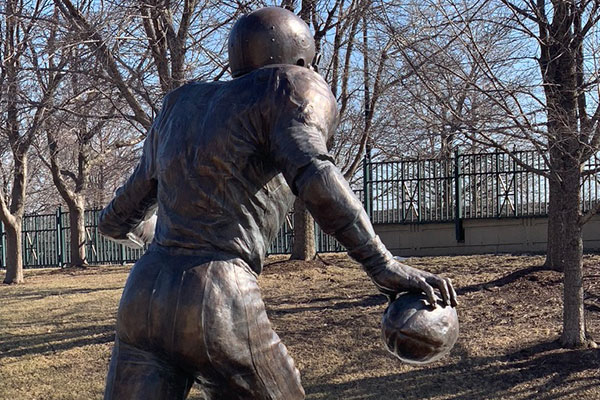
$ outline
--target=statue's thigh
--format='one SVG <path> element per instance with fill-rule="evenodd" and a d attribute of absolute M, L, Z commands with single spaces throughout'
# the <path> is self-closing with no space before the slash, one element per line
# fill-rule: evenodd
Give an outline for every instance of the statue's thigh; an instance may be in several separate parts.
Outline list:
<path fill-rule="evenodd" d="M 256 278 L 247 265 L 240 260 L 213 262 L 209 269 L 203 271 L 206 275 L 206 284 L 204 289 L 203 310 L 204 342 L 212 369 L 217 372 L 220 378 L 213 387 L 213 399 L 276 399 L 295 400 L 304 398 L 304 392 L 300 382 L 300 375 L 286 349 L 277 335 L 273 330 L 267 316 Z"/>
<path fill-rule="evenodd" d="M 182 400 L 186 398 L 194 381 L 192 375 L 188 374 L 174 366 L 166 363 L 152 354 L 121 342 L 117 339 L 114 346 L 105 388 L 104 400 Z"/>

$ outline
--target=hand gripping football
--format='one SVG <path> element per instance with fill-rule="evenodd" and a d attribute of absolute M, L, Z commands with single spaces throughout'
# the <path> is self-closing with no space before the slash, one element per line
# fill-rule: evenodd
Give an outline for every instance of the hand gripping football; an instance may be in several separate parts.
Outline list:
<path fill-rule="evenodd" d="M 425 295 L 409 293 L 401 295 L 389 305 L 383 315 L 382 322 L 382 331 L 383 339 L 388 350 L 404 362 L 412 364 L 424 364 L 438 360 L 450 351 L 458 338 L 459 326 L 457 313 L 454 307 L 444 306 L 440 300 L 435 308 L 428 303 Z"/>

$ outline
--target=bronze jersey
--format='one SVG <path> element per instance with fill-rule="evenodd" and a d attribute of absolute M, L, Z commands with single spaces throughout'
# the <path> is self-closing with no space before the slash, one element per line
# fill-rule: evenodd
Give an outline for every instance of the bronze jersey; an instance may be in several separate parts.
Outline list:
<path fill-rule="evenodd" d="M 247 262 L 255 272 L 260 273 L 264 256 L 293 203 L 297 177 L 312 164 L 332 161 L 326 147 L 327 139 L 332 135 L 337 124 L 338 114 L 335 99 L 325 81 L 316 73 L 306 68 L 290 65 L 276 65 L 264 67 L 228 82 L 192 82 L 174 90 L 165 97 L 161 111 L 155 120 L 144 145 L 142 158 L 131 177 L 101 214 L 100 228 L 103 233 L 114 238 L 122 238 L 158 205 L 155 241 L 158 245 L 201 251 L 221 251 L 238 256 Z"/>

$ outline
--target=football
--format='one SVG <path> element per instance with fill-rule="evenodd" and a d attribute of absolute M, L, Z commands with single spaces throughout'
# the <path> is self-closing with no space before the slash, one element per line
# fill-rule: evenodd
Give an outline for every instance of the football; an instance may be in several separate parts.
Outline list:
<path fill-rule="evenodd" d="M 437 360 L 449 353 L 456 342 L 459 332 L 458 316 L 455 308 L 443 305 L 440 300 L 435 308 L 429 304 L 425 295 L 421 294 L 408 293 L 400 296 L 389 304 L 383 315 L 382 322 L 382 335 L 387 349 L 402 361 L 411 364 L 426 364 Z"/>

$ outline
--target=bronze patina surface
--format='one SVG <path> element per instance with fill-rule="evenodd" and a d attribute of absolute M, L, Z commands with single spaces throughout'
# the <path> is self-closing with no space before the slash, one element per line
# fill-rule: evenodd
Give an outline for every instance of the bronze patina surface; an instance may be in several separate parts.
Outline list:
<path fill-rule="evenodd" d="M 148 251 L 134 266 L 124 290 L 117 317 L 117 337 L 110 364 L 104 399 L 185 399 L 194 379 L 202 385 L 210 399 L 269 399 L 292 400 L 305 398 L 298 372 L 267 318 L 256 281 L 266 253 L 296 196 L 300 197 L 324 231 L 335 236 L 363 266 L 380 291 L 392 296 L 401 291 L 424 291 L 433 305 L 436 287 L 446 303 L 456 305 L 456 296 L 449 280 L 398 263 L 379 241 L 362 206 L 335 165 L 326 145 L 337 125 L 338 113 L 335 99 L 325 81 L 311 68 L 314 46 L 299 40 L 269 48 L 274 57 L 242 58 L 235 68 L 237 78 L 227 82 L 192 82 L 169 93 L 144 143 L 143 156 L 132 175 L 102 212 L 99 227 L 104 234 L 124 241 L 148 231 L 147 218 L 157 212 L 155 235 Z M 265 48 L 264 40 L 271 42 L 270 31 L 277 31 L 277 38 L 304 37 L 309 27 L 298 28 L 300 19 L 285 9 L 265 8 L 243 17 L 234 29 L 235 40 L 249 39 L 248 49 Z M 294 51 L 286 48 L 281 59 L 278 47 L 298 47 Z M 247 32 L 264 29 L 253 36 Z"/>

